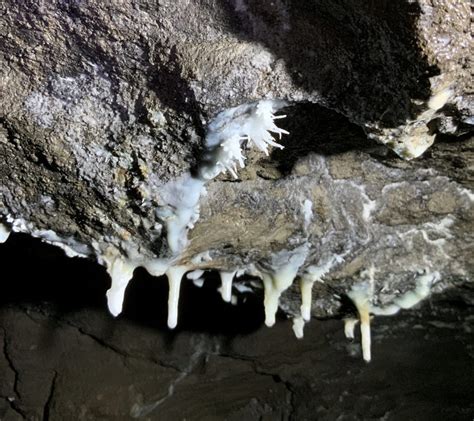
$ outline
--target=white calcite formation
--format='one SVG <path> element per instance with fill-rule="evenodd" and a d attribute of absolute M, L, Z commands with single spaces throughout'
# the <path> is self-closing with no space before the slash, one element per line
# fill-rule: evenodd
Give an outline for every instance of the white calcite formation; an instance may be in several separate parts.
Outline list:
<path fill-rule="evenodd" d="M 166 271 L 166 275 L 168 278 L 169 286 L 168 309 L 168 328 L 173 329 L 177 326 L 178 318 L 178 311 L 179 297 L 181 281 L 183 276 L 189 269 L 185 266 L 172 266 Z"/>
<path fill-rule="evenodd" d="M 124 259 L 118 251 L 109 251 L 98 259 L 104 261 L 112 281 L 111 287 L 107 293 L 109 311 L 115 316 L 121 313 L 126 289 L 136 267 L 143 266 L 154 276 L 167 275 L 169 283 L 168 325 L 171 329 L 176 327 L 178 320 L 179 291 L 182 277 L 193 268 L 177 264 L 188 243 L 187 233 L 199 218 L 199 200 L 205 193 L 205 184 L 226 170 L 237 178 L 237 167 L 243 168 L 245 159 L 243 152 L 248 145 L 255 147 L 267 155 L 269 146 L 284 148 L 273 140 L 272 133 L 282 136 L 286 131 L 277 127 L 274 120 L 285 116 L 274 116 L 275 111 L 285 103 L 269 100 L 263 100 L 257 103 L 244 105 L 227 110 L 219 114 L 209 126 L 206 141 L 206 149 L 202 163 L 195 176 L 188 173 L 166 186 L 161 193 L 163 204 L 156 211 L 157 216 L 162 220 L 166 228 L 168 246 L 172 254 L 171 257 L 146 260 L 141 257 Z M 295 253 L 285 252 L 275 257 L 275 267 L 267 271 L 257 271 L 263 281 L 265 292 L 265 323 L 269 326 L 274 325 L 280 294 L 293 284 L 299 267 L 304 263 L 304 256 L 299 251 Z M 222 283 L 221 290 L 222 298 L 227 302 L 232 302 L 232 282 L 238 269 L 231 271 L 220 271 Z M 188 278 L 199 282 L 204 271 L 200 270 L 189 273 Z M 305 203 L 306 214 L 310 213 L 310 203 Z"/>
<path fill-rule="evenodd" d="M 11 231 L 10 230 L 5 224 L 1 224 L 0 222 L 0 243 L 4 243 L 7 240 L 9 236 Z"/>
<path fill-rule="evenodd" d="M 368 282 L 354 285 L 348 293 L 349 298 L 353 301 L 359 316 L 359 320 L 351 318 L 344 320 L 344 331 L 347 338 L 354 339 L 354 328 L 358 321 L 360 321 L 360 327 L 363 359 L 368 362 L 371 360 L 371 339 L 370 322 L 371 314 L 376 315 L 391 315 L 395 314 L 401 309 L 410 309 L 429 296 L 432 287 L 440 278 L 439 272 L 428 272 L 417 277 L 415 289 L 406 292 L 395 298 L 392 303 L 382 307 L 375 306 L 372 302 L 374 294 L 374 274 L 375 268 L 372 266 L 368 273 L 369 278 Z"/>
<path fill-rule="evenodd" d="M 348 295 L 351 299 L 356 307 L 359 315 L 360 322 L 361 340 L 363 359 L 368 362 L 371 360 L 371 341 L 370 318 L 370 300 L 371 294 L 367 292 L 364 287 L 359 288 L 355 286 L 349 293 Z"/>
<path fill-rule="evenodd" d="M 155 212 L 166 228 L 167 241 L 171 256 L 148 259 L 132 251 L 127 258 L 118 250 L 110 246 L 103 251 L 100 245 L 94 244 L 92 250 L 78 244 L 70 244 L 56 236 L 53 231 L 33 231 L 34 235 L 54 245 L 59 245 L 66 250 L 68 255 L 85 257 L 92 254 L 96 254 L 100 263 L 105 265 L 111 278 L 111 286 L 107 293 L 108 309 L 113 316 L 118 316 L 122 311 L 126 289 L 137 267 L 144 267 L 153 276 L 167 275 L 169 281 L 168 322 L 169 329 L 175 328 L 178 322 L 179 294 L 181 281 L 186 272 L 190 272 L 187 277 L 198 283 L 202 278 L 203 270 L 192 271 L 192 266 L 177 264 L 188 243 L 187 234 L 199 217 L 199 200 L 205 193 L 205 184 L 226 170 L 237 178 L 237 167 L 243 168 L 245 164 L 244 149 L 253 146 L 268 156 L 269 146 L 284 148 L 274 140 L 272 134 L 280 136 L 288 132 L 277 127 L 274 121 L 285 116 L 274 116 L 274 111 L 283 106 L 283 102 L 264 100 L 257 103 L 243 105 L 222 112 L 209 125 L 206 140 L 206 151 L 196 175 L 186 174 L 165 186 L 160 193 L 163 204 Z M 239 269 L 239 274 L 248 273 L 262 278 L 264 289 L 265 325 L 273 326 L 281 294 L 293 284 L 299 269 L 304 262 L 308 251 L 308 245 L 304 245 L 291 252 L 283 251 L 274 256 L 270 268 L 264 269 L 253 266 L 246 268 L 237 268 L 233 271 L 220 271 L 222 285 L 220 289 L 224 301 L 232 302 L 232 282 Z M 303 320 L 308 321 L 310 317 L 311 289 L 312 284 L 326 269 L 309 268 L 306 276 L 302 278 Z M 306 225 L 310 224 L 312 216 L 312 203 L 308 199 L 302 204 Z M 32 231 L 23 220 L 11 220 L 14 231 L 21 232 Z M 6 239 L 8 229 L 2 228 L 0 239 Z M 303 322 L 299 324 L 297 336 L 302 337 Z"/>
<path fill-rule="evenodd" d="M 359 320 L 355 318 L 345 318 L 344 321 L 344 333 L 346 338 L 349 339 L 353 340 L 355 337 L 355 332 L 354 334 L 355 328 Z"/>
<path fill-rule="evenodd" d="M 274 255 L 271 261 L 271 268 L 267 270 L 263 269 L 255 271 L 253 274 L 261 278 L 263 282 L 264 292 L 265 324 L 269 327 L 273 326 L 275 322 L 275 316 L 279 306 L 280 297 L 284 291 L 288 289 L 293 283 L 297 275 L 298 271 L 305 261 L 308 251 L 307 245 L 304 245 L 290 252 L 286 251 L 282 251 Z"/>
<path fill-rule="evenodd" d="M 179 293 L 182 277 L 188 272 L 187 277 L 202 286 L 204 270 L 177 264 L 188 243 L 187 233 L 199 218 L 199 200 L 206 192 L 206 184 L 221 173 L 228 172 L 236 179 L 238 169 L 245 166 L 245 146 L 253 146 L 268 155 L 268 146 L 283 147 L 272 139 L 271 132 L 280 136 L 287 133 L 273 123 L 278 118 L 272 113 L 284 104 L 275 101 L 265 100 L 258 103 L 240 106 L 220 113 L 209 126 L 206 141 L 206 151 L 196 176 L 186 174 L 176 181 L 167 185 L 161 196 L 165 204 L 155 211 L 165 224 L 171 257 L 151 259 L 145 262 L 125 260 L 117 256 L 112 261 L 105 259 L 113 283 L 107 294 L 110 312 L 116 317 L 121 311 L 126 287 L 136 266 L 143 266 L 154 276 L 166 275 L 169 281 L 168 326 L 173 329 L 178 324 Z M 299 278 L 301 297 L 301 314 L 293 319 L 293 329 L 297 338 L 303 338 L 304 324 L 311 319 L 312 291 L 315 281 L 323 282 L 322 278 L 332 268 L 345 260 L 343 255 L 335 255 L 319 266 L 311 265 L 299 273 L 306 259 L 310 244 L 305 244 L 292 251 L 283 251 L 273 256 L 269 266 L 264 268 L 251 265 L 246 268 L 236 268 L 232 271 L 220 270 L 221 283 L 220 292 L 224 301 L 232 302 L 232 282 L 237 275 L 246 273 L 262 279 L 264 292 L 265 324 L 270 327 L 274 325 L 281 294 Z M 360 319 L 362 353 L 365 361 L 371 361 L 371 343 L 370 322 L 371 314 L 393 314 L 401 308 L 409 308 L 427 296 L 431 286 L 437 279 L 437 275 L 423 275 L 418 281 L 416 289 L 396 298 L 389 306 L 377 307 L 372 304 L 375 268 L 371 267 L 365 275 L 369 280 L 365 283 L 356 285 L 347 293 L 357 309 L 359 319 L 345 319 L 345 333 L 348 338 L 354 338 L 354 327 Z M 353 183 L 365 199 L 362 216 L 367 221 L 377 204 L 367 196 L 363 187 Z M 305 230 L 311 224 L 313 217 L 312 202 L 307 199 L 302 204 Z M 448 222 L 441 227 L 449 228 Z"/>
<path fill-rule="evenodd" d="M 125 291 L 129 282 L 132 278 L 135 267 L 127 261 L 116 256 L 109 260 L 108 258 L 104 257 L 107 263 L 107 270 L 111 278 L 111 286 L 107 293 L 107 302 L 110 313 L 114 316 L 118 316 L 122 311 L 123 303 L 125 295 Z"/>
<path fill-rule="evenodd" d="M 411 159 L 419 157 L 433 144 L 436 136 L 429 127 L 429 123 L 435 119 L 439 110 L 443 108 L 453 96 L 453 91 L 451 86 L 439 87 L 424 105 L 426 109 L 418 115 L 414 119 L 406 121 L 402 126 L 392 129 L 383 129 L 383 135 L 379 132 L 378 139 L 394 150 L 400 156 L 406 159 Z M 371 134 L 371 137 L 375 138 L 375 134 Z"/>
<path fill-rule="evenodd" d="M 231 302 L 232 300 L 232 286 L 233 280 L 236 274 L 236 271 L 231 272 L 223 271 L 219 271 L 220 276 L 222 284 L 220 289 L 221 291 L 222 299 L 227 302 Z"/>

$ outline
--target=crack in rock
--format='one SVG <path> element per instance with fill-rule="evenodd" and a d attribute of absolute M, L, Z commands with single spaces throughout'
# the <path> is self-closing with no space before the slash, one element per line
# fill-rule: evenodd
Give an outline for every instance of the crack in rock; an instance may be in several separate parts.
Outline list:
<path fill-rule="evenodd" d="M 12 411 L 13 411 L 23 419 L 26 419 L 26 417 L 24 413 L 17 407 L 11 397 L 0 396 L 0 399 L 3 399 L 9 406 Z M 1 418 L 0 418 L 1 421 L 3 419 Z"/>
<path fill-rule="evenodd" d="M 252 359 L 236 355 L 226 354 L 220 353 L 216 355 L 221 357 L 235 360 L 242 361 L 249 363 L 255 373 L 256 374 L 267 377 L 271 377 L 276 384 L 280 383 L 284 385 L 287 391 L 287 404 L 289 408 L 289 412 L 288 419 L 292 419 L 292 415 L 296 413 L 296 408 L 294 400 L 294 395 L 293 386 L 290 382 L 285 380 L 278 374 L 266 371 L 259 367 L 257 361 Z"/>
<path fill-rule="evenodd" d="M 139 418 L 148 415 L 174 395 L 176 386 L 189 375 L 190 375 L 203 356 L 206 364 L 210 355 L 218 355 L 218 344 L 209 343 L 204 335 L 199 335 L 197 342 L 194 346 L 195 350 L 191 356 L 188 365 L 180 375 L 171 382 L 168 388 L 167 394 L 156 401 L 151 403 L 142 405 L 138 404 L 133 405 L 129 414 L 134 418 Z M 216 349 L 209 349 L 209 346 L 210 346 Z"/>
<path fill-rule="evenodd" d="M 15 396 L 14 398 L 8 397 L 5 398 L 12 410 L 13 410 L 20 415 L 26 420 L 26 416 L 24 412 L 16 403 L 16 399 L 21 400 L 21 395 L 19 392 L 18 387 L 19 377 L 19 373 L 14 364 L 12 359 L 9 354 L 8 349 L 8 341 L 5 327 L 0 327 L 3 333 L 3 342 L 2 351 L 9 368 L 13 372 L 14 376 L 13 391 Z"/>
<path fill-rule="evenodd" d="M 112 345 L 95 335 L 86 331 L 81 327 L 68 320 L 60 318 L 41 309 L 37 309 L 38 313 L 44 316 L 52 319 L 60 326 L 64 327 L 66 326 L 72 328 L 82 335 L 87 337 L 97 344 L 101 347 L 116 354 L 125 359 L 133 359 L 154 364 L 166 369 L 171 369 L 177 372 L 183 372 L 180 368 L 175 366 L 153 358 L 147 358 L 143 356 L 132 355 L 119 348 Z M 21 308 L 30 319 L 36 323 L 40 323 L 26 308 Z"/>
<path fill-rule="evenodd" d="M 43 412 L 43 421 L 49 421 L 52 402 L 56 387 L 56 383 L 58 375 L 58 374 L 55 370 L 53 376 L 51 383 L 49 393 L 46 401 L 45 404 Z"/>

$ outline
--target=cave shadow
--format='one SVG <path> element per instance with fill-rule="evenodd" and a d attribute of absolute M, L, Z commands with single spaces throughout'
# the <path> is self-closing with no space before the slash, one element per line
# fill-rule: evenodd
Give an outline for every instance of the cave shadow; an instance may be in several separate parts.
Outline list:
<path fill-rule="evenodd" d="M 279 121 L 279 126 L 290 133 L 277 140 L 285 149 L 273 148 L 270 157 L 271 162 L 275 164 L 281 174 L 285 176 L 291 173 L 292 169 L 299 159 L 313 153 L 324 156 L 329 156 L 341 154 L 351 151 L 365 152 L 370 153 L 376 149 L 382 149 L 386 154 L 390 152 L 385 146 L 376 144 L 368 140 L 362 128 L 355 124 L 350 122 L 348 118 L 343 115 L 318 104 L 308 103 L 299 103 L 287 107 L 276 114 L 283 114 L 288 117 Z"/>
<path fill-rule="evenodd" d="M 329 108 L 337 109 L 345 115 L 357 116 L 360 123 L 378 123 L 382 127 L 396 127 L 412 116 L 414 109 L 413 99 L 424 101 L 430 97 L 429 76 L 439 74 L 439 69 L 429 64 L 417 41 L 417 23 L 422 11 L 416 2 L 371 1 L 359 0 L 348 1 L 338 0 L 257 0 L 235 1 L 221 0 L 222 19 L 226 29 L 243 41 L 261 44 L 274 54 L 277 60 L 282 60 L 293 82 L 307 92 L 316 93 Z"/>
<path fill-rule="evenodd" d="M 434 143 L 422 156 L 412 160 L 403 160 L 392 150 L 386 146 L 368 139 L 364 130 L 358 125 L 353 123 L 345 116 L 324 106 L 307 102 L 288 105 L 277 112 L 277 115 L 286 115 L 286 119 L 278 120 L 278 125 L 290 133 L 277 140 L 285 149 L 273 148 L 269 158 L 265 157 L 259 158 L 262 166 L 273 166 L 277 168 L 281 176 L 287 176 L 291 174 L 295 165 L 300 158 L 304 158 L 312 153 L 325 157 L 340 155 L 351 151 L 367 155 L 389 168 L 396 168 L 404 170 L 422 167 L 436 169 L 440 174 L 454 179 L 461 184 L 466 184 L 466 172 L 469 165 L 469 159 L 458 151 L 469 151 L 472 147 L 472 132 L 467 131 L 460 135 L 437 134 Z"/>
<path fill-rule="evenodd" d="M 61 249 L 44 243 L 25 234 L 12 234 L 6 243 L 0 245 L 0 260 L 3 266 L 3 273 L 0 285 L 0 309 L 13 306 L 25 309 L 36 308 L 48 318 L 51 328 L 45 334 L 44 343 L 51 343 L 54 339 L 54 324 L 67 321 L 88 311 L 96 312 L 94 319 L 101 321 L 101 337 L 106 338 L 112 335 L 119 324 L 108 312 L 105 294 L 110 285 L 110 279 L 104 268 L 90 259 L 76 258 L 67 258 Z M 175 338 L 182 332 L 218 335 L 228 341 L 238 335 L 245 335 L 257 330 L 263 325 L 264 315 L 262 297 L 257 294 L 246 294 L 241 296 L 238 305 L 232 305 L 223 301 L 216 289 L 220 284 L 217 274 L 209 274 L 202 288 L 197 288 L 189 279 L 183 278 L 180 297 L 178 327 L 171 332 L 167 326 L 168 283 L 166 277 L 154 278 L 141 268 L 135 271 L 133 279 L 127 288 L 123 311 L 118 319 L 136 326 L 153 329 L 164 338 L 165 344 L 171 348 Z"/>

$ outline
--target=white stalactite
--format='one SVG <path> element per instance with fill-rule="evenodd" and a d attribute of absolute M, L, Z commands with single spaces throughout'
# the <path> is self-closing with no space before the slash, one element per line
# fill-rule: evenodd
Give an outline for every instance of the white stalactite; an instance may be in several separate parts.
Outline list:
<path fill-rule="evenodd" d="M 355 336 L 354 333 L 355 327 L 359 320 L 354 318 L 346 318 L 348 319 L 344 319 L 344 333 L 347 339 L 349 339 L 353 340 Z"/>
<path fill-rule="evenodd" d="M 107 265 L 107 270 L 111 278 L 111 288 L 106 292 L 108 306 L 110 313 L 115 317 L 119 315 L 122 311 L 125 292 L 129 282 L 132 279 L 135 266 L 129 262 L 119 257 L 116 257 L 110 261 L 106 259 Z"/>
<path fill-rule="evenodd" d="M 183 275 L 190 269 L 186 266 L 175 266 L 169 268 L 166 273 L 168 278 L 169 286 L 168 309 L 168 328 L 173 329 L 177 326 L 178 318 L 178 309 L 180 289 L 181 282 Z"/>
<path fill-rule="evenodd" d="M 10 234 L 11 230 L 5 225 L 1 223 L 0 224 L 0 243 L 4 243 L 8 238 Z"/>
<path fill-rule="evenodd" d="M 236 272 L 234 270 L 233 272 L 219 271 L 220 276 L 222 284 L 221 287 L 221 291 L 222 299 L 226 302 L 231 302 L 232 296 L 232 283 Z"/>

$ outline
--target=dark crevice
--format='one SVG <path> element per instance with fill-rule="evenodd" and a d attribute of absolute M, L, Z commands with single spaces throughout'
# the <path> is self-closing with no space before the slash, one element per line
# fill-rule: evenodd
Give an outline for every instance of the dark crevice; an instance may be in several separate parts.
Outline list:
<path fill-rule="evenodd" d="M 8 397 L 2 396 L 0 396 L 0 399 L 3 399 L 9 405 L 10 409 L 23 419 L 27 420 L 26 414 L 21 410 L 19 408 L 16 404 L 15 401 Z M 0 418 L 1 421 L 3 419 L 1 418 Z"/>
<path fill-rule="evenodd" d="M 61 168 L 51 159 L 50 159 L 40 147 L 37 147 L 35 152 L 36 162 L 43 167 L 48 171 L 55 172 L 60 172 Z"/>
<path fill-rule="evenodd" d="M 295 405 L 293 385 L 289 381 L 285 381 L 279 374 L 272 372 L 264 370 L 259 366 L 257 361 L 251 358 L 238 355 L 234 355 L 227 353 L 217 353 L 218 357 L 227 358 L 234 360 L 243 361 L 249 363 L 255 373 L 262 376 L 269 377 L 276 383 L 280 383 L 284 385 L 287 391 L 288 397 L 289 420 L 293 418 L 291 417 L 296 413 L 296 409 Z"/>
<path fill-rule="evenodd" d="M 373 142 L 368 140 L 363 130 L 358 126 L 350 122 L 348 118 L 338 113 L 320 105 L 308 103 L 302 103 L 293 105 L 281 111 L 280 114 L 286 114 L 287 118 L 279 121 L 279 125 L 290 133 L 277 141 L 283 145 L 284 149 L 273 149 L 269 159 L 264 158 L 260 161 L 265 162 L 269 160 L 274 164 L 283 176 L 290 174 L 294 166 L 299 159 L 313 153 L 326 156 L 342 154 L 349 151 L 367 151 L 374 148 Z"/>
<path fill-rule="evenodd" d="M 5 359 L 7 362 L 9 367 L 14 374 L 14 379 L 13 390 L 17 398 L 21 399 L 21 395 L 19 392 L 18 387 L 19 377 L 19 373 L 15 367 L 13 361 L 10 357 L 8 351 L 8 343 L 6 329 L 2 327 L 0 327 L 2 329 L 3 333 L 3 352 Z"/>
<path fill-rule="evenodd" d="M 78 258 L 67 258 L 61 249 L 44 243 L 27 235 L 13 233 L 5 244 L 0 245 L 1 257 L 6 273 L 15 273 L 15 282 L 0 282 L 0 307 L 12 304 L 19 305 L 48 305 L 55 318 L 60 320 L 85 309 L 94 310 L 107 313 L 106 292 L 110 285 L 110 278 L 103 267 L 91 260 Z M 239 305 L 232 305 L 223 301 L 217 289 L 220 285 L 219 275 L 213 272 L 206 272 L 206 280 L 202 288 L 196 288 L 190 280 L 183 279 L 180 295 L 180 311 L 178 327 L 172 332 L 167 329 L 167 316 L 168 283 L 165 277 L 157 278 L 150 275 L 141 267 L 134 272 L 134 277 L 127 288 L 123 311 L 120 317 L 135 324 L 164 332 L 170 345 L 180 332 L 211 333 L 231 338 L 237 334 L 246 334 L 257 330 L 263 323 L 264 316 L 261 296 L 246 294 L 239 295 Z M 115 323 L 110 316 L 110 324 L 104 328 L 111 332 Z M 205 307 L 215 311 L 203 311 Z"/>
<path fill-rule="evenodd" d="M 55 371 L 52 378 L 50 387 L 47 399 L 45 403 L 43 414 L 43 421 L 48 421 L 50 420 L 50 416 L 53 399 L 56 387 L 56 383 L 58 375 L 59 374 Z"/>
<path fill-rule="evenodd" d="M 20 415 L 25 419 L 27 418 L 25 412 L 17 405 L 16 400 L 21 401 L 21 395 L 18 389 L 19 376 L 19 372 L 16 368 L 12 359 L 8 351 L 8 343 L 6 329 L 0 325 L 0 327 L 3 333 L 3 346 L 2 348 L 4 357 L 10 369 L 14 374 L 14 378 L 13 391 L 15 395 L 15 399 L 5 398 L 9 404 L 12 409 L 13 410 Z"/>

